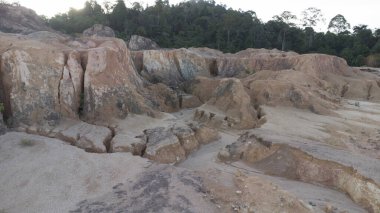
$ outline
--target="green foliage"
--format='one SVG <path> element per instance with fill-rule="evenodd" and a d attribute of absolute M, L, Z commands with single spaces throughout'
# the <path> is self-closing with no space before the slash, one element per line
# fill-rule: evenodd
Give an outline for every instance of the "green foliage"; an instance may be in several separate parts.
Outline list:
<path fill-rule="evenodd" d="M 351 26 L 350 25 L 347 21 L 343 15 L 339 14 L 334 17 L 333 17 L 329 23 L 328 28 L 329 30 L 333 30 L 333 32 L 337 33 L 341 33 L 350 29 Z"/>
<path fill-rule="evenodd" d="M 85 29 L 96 23 L 108 25 L 115 30 L 117 37 L 127 40 L 134 34 L 145 36 L 157 42 L 161 47 L 168 48 L 191 47 L 207 47 L 217 49 L 226 52 L 236 52 L 248 48 L 261 48 L 290 50 L 302 53 L 322 53 L 336 55 L 345 58 L 350 65 L 358 66 L 364 64 L 368 55 L 380 52 L 380 30 L 372 31 L 365 25 L 354 26 L 352 34 L 349 30 L 351 26 L 345 18 L 338 13 L 329 23 L 329 32 L 325 33 L 317 32 L 313 29 L 318 23 L 324 21 L 322 11 L 316 8 L 307 8 L 302 14 L 301 22 L 303 29 L 295 24 L 297 17 L 288 11 L 283 12 L 264 24 L 253 11 L 238 11 L 216 3 L 212 0 L 194 0 L 184 1 L 176 5 L 170 5 L 168 0 L 156 0 L 153 6 L 144 7 L 136 1 L 128 8 L 123 0 L 118 0 L 113 4 L 108 1 L 103 2 L 104 10 L 95 0 L 85 2 L 84 8 L 79 10 L 71 9 L 66 13 L 56 15 L 48 21 L 51 27 L 69 34 L 81 33 Z"/>
<path fill-rule="evenodd" d="M 0 112 L 1 114 L 4 110 L 4 106 L 3 103 L 0 102 Z"/>

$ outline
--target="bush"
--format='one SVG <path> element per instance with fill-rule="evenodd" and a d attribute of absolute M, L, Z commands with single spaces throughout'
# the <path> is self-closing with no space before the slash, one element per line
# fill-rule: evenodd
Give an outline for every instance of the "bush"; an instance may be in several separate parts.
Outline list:
<path fill-rule="evenodd" d="M 3 103 L 0 102 L 0 112 L 1 114 L 4 110 L 4 106 Z"/>
<path fill-rule="evenodd" d="M 35 144 L 35 142 L 29 139 L 22 139 L 19 144 L 24 147 L 28 147 L 36 145 Z"/>

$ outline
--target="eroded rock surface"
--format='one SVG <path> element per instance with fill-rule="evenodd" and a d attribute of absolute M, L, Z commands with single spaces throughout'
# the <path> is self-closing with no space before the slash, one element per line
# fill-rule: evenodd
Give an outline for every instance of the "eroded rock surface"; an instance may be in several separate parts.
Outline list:
<path fill-rule="evenodd" d="M 380 185 L 371 179 L 365 177 L 352 168 L 333 162 L 316 158 L 298 149 L 287 145 L 279 144 L 272 144 L 257 138 L 253 135 L 244 134 L 240 137 L 238 141 L 228 146 L 219 153 L 219 158 L 223 160 L 243 160 L 249 163 L 254 167 L 259 169 L 267 174 L 284 177 L 305 182 L 321 184 L 328 187 L 337 188 L 347 193 L 353 200 L 361 205 L 371 212 L 378 212 L 380 209 Z"/>
<path fill-rule="evenodd" d="M 8 34 L 0 34 L 0 53 L 2 58 L 0 67 L 1 81 L 2 101 L 5 107 L 4 115 L 6 120 L 10 120 L 14 127 L 22 123 L 27 125 L 49 123 L 56 126 L 62 118 L 81 118 L 87 121 L 106 120 L 113 118 L 124 118 L 130 113 L 156 115 L 158 111 L 175 111 L 179 107 L 177 94 L 165 85 L 156 86 L 144 81 L 137 73 L 125 43 L 121 40 L 113 38 L 90 38 L 71 40 L 49 32 L 48 38 L 44 39 L 46 33 L 32 37 Z M 172 95 L 172 100 L 168 99 Z"/>
<path fill-rule="evenodd" d="M 232 79 L 224 79 L 220 81 L 218 87 L 213 91 L 212 95 L 205 105 L 204 105 L 197 110 L 194 116 L 194 119 L 201 122 L 204 122 L 208 125 L 220 128 L 225 128 L 244 129 L 255 128 L 258 124 L 259 119 L 258 114 L 251 101 L 250 96 L 246 92 L 243 85 L 239 79 Z"/>
<path fill-rule="evenodd" d="M 158 44 L 150 39 L 146 38 L 142 36 L 136 35 L 132 35 L 128 43 L 128 48 L 133 51 L 146 50 L 150 50 L 159 49 L 159 48 Z"/>

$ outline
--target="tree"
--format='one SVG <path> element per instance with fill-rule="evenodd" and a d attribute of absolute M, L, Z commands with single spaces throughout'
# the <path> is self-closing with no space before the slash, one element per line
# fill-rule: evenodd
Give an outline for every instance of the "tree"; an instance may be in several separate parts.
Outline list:
<path fill-rule="evenodd" d="M 369 48 L 370 48 L 375 45 L 376 41 L 376 39 L 373 35 L 371 30 L 367 28 L 367 25 L 360 25 L 353 27 L 354 35 L 357 41 L 365 45 Z"/>
<path fill-rule="evenodd" d="M 331 29 L 334 33 L 338 34 L 348 30 L 352 27 L 350 25 L 347 21 L 343 15 L 339 14 L 337 15 L 331 19 L 329 23 L 328 28 L 329 32 Z"/>
<path fill-rule="evenodd" d="M 297 16 L 288 11 L 284 11 L 279 15 L 277 15 L 272 18 L 281 23 L 282 23 L 282 43 L 281 47 L 282 51 L 284 51 L 286 47 L 286 34 L 287 30 L 291 27 L 295 27 L 295 25 L 294 21 L 297 20 Z"/>
<path fill-rule="evenodd" d="M 117 0 L 117 2 L 113 9 L 112 13 L 110 15 L 110 23 L 111 27 L 119 32 L 122 32 L 126 29 L 124 29 L 126 18 L 127 13 L 127 9 L 123 0 Z"/>
<path fill-rule="evenodd" d="M 310 27 L 312 28 L 316 26 L 320 22 L 325 22 L 325 18 L 324 18 L 322 13 L 320 9 L 314 7 L 310 7 L 303 11 L 302 12 L 302 17 L 303 17 L 301 21 L 303 27 Z"/>

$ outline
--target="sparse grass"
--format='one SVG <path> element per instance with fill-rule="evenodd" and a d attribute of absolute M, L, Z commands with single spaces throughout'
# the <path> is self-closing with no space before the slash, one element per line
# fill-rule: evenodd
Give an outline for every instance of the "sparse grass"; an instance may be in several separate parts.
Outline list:
<path fill-rule="evenodd" d="M 24 147 L 28 147 L 36 145 L 35 144 L 35 142 L 33 140 L 27 139 L 21 139 L 19 144 Z"/>

